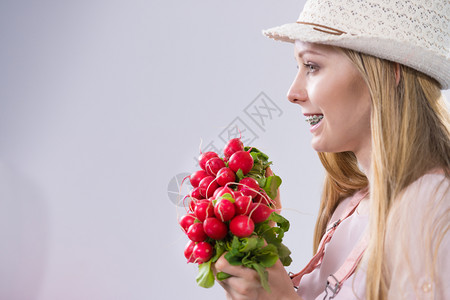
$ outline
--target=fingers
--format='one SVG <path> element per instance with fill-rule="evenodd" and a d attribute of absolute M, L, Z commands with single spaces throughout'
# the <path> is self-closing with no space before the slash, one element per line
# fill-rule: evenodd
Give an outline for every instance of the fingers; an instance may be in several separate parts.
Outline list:
<path fill-rule="evenodd" d="M 249 280 L 243 277 L 232 276 L 226 279 L 218 282 L 225 290 L 227 295 L 227 299 L 238 300 L 252 300 L 259 299 L 258 295 L 262 289 L 262 288 L 258 279 L 253 279 Z"/>
<path fill-rule="evenodd" d="M 245 266 L 234 266 L 230 264 L 229 263 L 225 258 L 223 254 L 215 263 L 213 267 L 213 272 L 215 276 L 216 276 L 218 272 L 223 272 L 233 276 L 228 279 L 223 280 L 223 281 L 228 280 L 234 277 L 244 278 L 246 279 L 253 280 L 258 278 L 258 275 L 256 271 L 252 269 L 244 267 Z"/>
<path fill-rule="evenodd" d="M 228 288 L 227 292 L 233 300 L 242 299 L 259 299 L 258 295 L 259 295 L 262 289 L 261 285 L 260 285 L 259 281 L 253 281 L 255 280 L 250 281 L 243 278 L 236 277 L 232 277 L 227 280 Z"/>
<path fill-rule="evenodd" d="M 271 290 L 270 294 L 262 287 L 259 276 L 255 270 L 239 266 L 234 266 L 230 265 L 223 255 L 222 255 L 212 268 L 215 275 L 221 271 L 233 276 L 218 282 L 224 289 L 227 295 L 227 299 L 232 300 L 256 300 L 291 299 L 298 299 L 298 296 L 292 286 L 291 280 L 282 263 L 278 260 L 274 266 L 267 268 L 269 283 Z"/>
<path fill-rule="evenodd" d="M 224 272 L 232 276 L 228 278 L 223 280 L 218 280 L 218 283 L 223 287 L 227 294 L 227 299 L 237 300 L 258 299 L 257 294 L 261 287 L 257 273 L 257 272 L 252 269 L 246 268 L 242 266 L 234 266 L 230 265 L 223 255 L 213 264 L 212 268 L 214 275 L 217 279 L 217 272 Z"/>

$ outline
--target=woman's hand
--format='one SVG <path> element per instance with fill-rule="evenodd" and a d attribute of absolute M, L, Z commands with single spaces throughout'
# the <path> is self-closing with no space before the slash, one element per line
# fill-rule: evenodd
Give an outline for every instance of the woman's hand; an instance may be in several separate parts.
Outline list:
<path fill-rule="evenodd" d="M 225 290 L 227 294 L 227 299 L 232 300 L 275 300 L 301 299 L 296 293 L 289 277 L 281 262 L 279 261 L 272 267 L 267 269 L 269 274 L 268 278 L 271 291 L 270 293 L 268 292 L 261 286 L 258 273 L 255 270 L 241 266 L 234 266 L 230 265 L 223 254 L 213 266 L 213 270 L 215 277 L 218 272 L 224 272 L 231 275 L 231 277 L 218 282 Z"/>

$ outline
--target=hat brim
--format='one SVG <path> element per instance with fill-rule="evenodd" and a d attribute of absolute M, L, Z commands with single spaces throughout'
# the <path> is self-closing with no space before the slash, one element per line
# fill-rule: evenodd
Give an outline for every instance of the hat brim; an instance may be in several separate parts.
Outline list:
<path fill-rule="evenodd" d="M 352 34 L 346 33 L 338 34 L 328 33 L 315 29 L 314 26 L 298 23 L 289 23 L 283 25 L 264 30 L 263 34 L 268 37 L 280 41 L 293 43 L 297 40 L 307 42 L 323 44 L 345 48 L 364 53 L 391 61 L 397 62 L 415 69 L 424 73 L 436 79 L 441 85 L 441 89 L 448 89 L 450 85 L 450 54 L 444 55 L 422 48 L 416 44 L 412 45 L 408 41 L 395 40 L 381 36 L 366 36 L 358 34 Z"/>

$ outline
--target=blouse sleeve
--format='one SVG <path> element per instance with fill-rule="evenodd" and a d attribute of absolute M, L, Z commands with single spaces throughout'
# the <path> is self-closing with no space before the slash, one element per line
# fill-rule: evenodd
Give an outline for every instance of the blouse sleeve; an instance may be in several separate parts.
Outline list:
<path fill-rule="evenodd" d="M 392 209 L 388 220 L 385 249 L 386 256 L 388 299 L 450 299 L 450 261 L 449 257 L 450 249 L 450 236 L 449 232 L 450 222 L 450 182 L 444 175 L 434 174 L 427 174 L 409 186 L 403 193 Z"/>

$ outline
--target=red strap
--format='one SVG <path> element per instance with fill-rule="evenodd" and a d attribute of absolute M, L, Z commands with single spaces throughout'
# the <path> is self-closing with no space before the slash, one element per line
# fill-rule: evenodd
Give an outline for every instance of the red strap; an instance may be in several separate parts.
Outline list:
<path fill-rule="evenodd" d="M 324 254 L 324 250 L 325 246 L 331 239 L 338 225 L 344 220 L 353 214 L 362 199 L 364 199 L 368 193 L 367 191 L 362 191 L 357 194 L 353 196 L 346 208 L 340 219 L 339 219 L 330 227 L 322 238 L 317 251 L 305 268 L 298 273 L 291 276 L 292 281 L 295 287 L 298 287 L 299 284 L 303 275 L 307 274 L 313 271 L 322 261 Z M 351 259 L 355 262 L 355 266 L 347 270 L 348 267 L 342 268 L 347 265 L 348 258 L 344 264 L 338 271 L 339 272 L 338 276 L 342 278 L 342 273 L 347 273 L 343 276 L 348 278 L 351 274 L 346 275 L 350 270 L 353 274 L 353 272 L 356 266 L 360 259 Z M 364 251 L 366 244 L 358 245 L 351 251 L 350 257 L 357 252 Z M 363 196 L 358 197 L 361 193 Z M 343 282 L 346 278 L 341 281 Z"/>
<path fill-rule="evenodd" d="M 368 243 L 369 238 L 367 233 L 365 232 L 362 237 L 358 243 L 353 249 L 341 267 L 335 273 L 330 275 L 327 279 L 327 283 L 325 289 L 326 295 L 324 299 L 327 297 L 329 292 L 331 292 L 330 299 L 334 298 L 334 297 L 339 291 L 344 281 L 348 279 L 354 272 L 360 261 L 361 260 Z"/>
<path fill-rule="evenodd" d="M 296 274 L 291 276 L 294 286 L 298 286 L 299 283 L 303 275 L 307 274 L 311 272 L 321 263 L 324 253 L 324 248 L 331 238 L 336 228 L 340 221 L 340 220 L 336 221 L 333 225 L 327 232 L 323 237 L 319 245 L 319 247 L 316 253 L 310 261 L 304 268 L 303 270 Z"/>
<path fill-rule="evenodd" d="M 340 285 L 352 275 L 361 259 L 369 241 L 367 232 L 363 236 L 360 240 L 356 246 L 349 255 L 344 263 L 334 275 L 339 281 Z"/>

